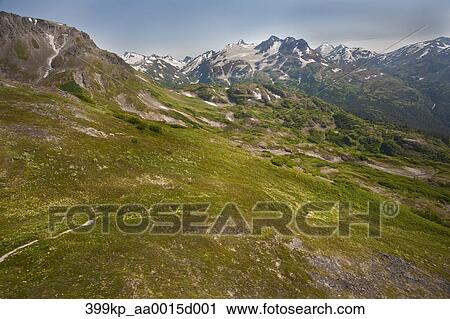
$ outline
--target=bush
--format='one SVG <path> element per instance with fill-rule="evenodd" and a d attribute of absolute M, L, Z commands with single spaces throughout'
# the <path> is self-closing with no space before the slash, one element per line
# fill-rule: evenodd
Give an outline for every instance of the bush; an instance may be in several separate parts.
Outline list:
<path fill-rule="evenodd" d="M 81 100 L 88 103 L 93 103 L 92 99 L 90 96 L 89 92 L 88 92 L 77 84 L 74 80 L 71 80 L 59 86 L 60 89 L 77 97 Z"/>
<path fill-rule="evenodd" d="M 143 131 L 146 129 L 147 129 L 147 125 L 145 122 L 138 118 L 134 116 L 129 116 L 125 118 L 125 121 L 135 126 L 138 130 Z"/>
<path fill-rule="evenodd" d="M 276 166 L 280 166 L 280 167 L 284 165 L 285 161 L 283 157 L 275 157 L 271 159 L 271 163 Z"/>
<path fill-rule="evenodd" d="M 397 144 L 392 140 L 385 140 L 380 146 L 380 152 L 385 155 L 392 156 L 396 154 L 397 152 Z"/>
<path fill-rule="evenodd" d="M 143 124 L 141 120 L 139 118 L 132 116 L 128 116 L 128 117 L 124 119 L 129 123 L 135 125 Z"/>
<path fill-rule="evenodd" d="M 135 126 L 138 130 L 143 131 L 147 129 L 150 131 L 157 133 L 162 133 L 162 129 L 159 125 L 155 124 L 148 123 L 137 117 L 136 116 L 128 115 L 121 113 L 116 113 L 112 114 L 117 118 L 127 122 Z"/>
<path fill-rule="evenodd" d="M 125 115 L 121 113 L 114 113 L 113 116 L 119 119 L 124 120 L 126 119 Z"/>
<path fill-rule="evenodd" d="M 138 130 L 142 131 L 146 129 L 147 127 L 147 125 L 145 123 L 141 122 L 139 124 L 138 122 L 135 126 Z"/>
<path fill-rule="evenodd" d="M 322 142 L 324 138 L 324 134 L 322 131 L 315 129 L 310 129 L 308 138 L 307 138 L 309 142 L 316 143 L 316 144 Z"/>
<path fill-rule="evenodd" d="M 337 128 L 342 129 L 346 129 L 351 130 L 355 129 L 358 125 L 358 123 L 354 118 L 347 114 L 342 112 L 340 112 L 333 115 L 334 121 Z"/>
<path fill-rule="evenodd" d="M 234 113 L 234 117 L 237 119 L 247 119 L 251 118 L 251 114 L 250 114 L 245 111 L 241 109 L 239 110 Z"/>
<path fill-rule="evenodd" d="M 428 211 L 424 211 L 414 210 L 413 212 L 417 215 L 423 218 L 441 225 L 449 227 L 450 225 L 447 223 L 435 213 L 433 212 Z"/>
<path fill-rule="evenodd" d="M 292 160 L 287 157 L 283 156 L 276 156 L 271 159 L 271 163 L 276 166 L 280 166 L 278 167 L 284 166 L 293 167 L 295 164 Z"/>
<path fill-rule="evenodd" d="M 366 161 L 370 159 L 366 156 L 367 155 L 361 154 L 359 156 L 358 154 L 358 159 L 362 161 Z"/>
<path fill-rule="evenodd" d="M 332 142 L 337 145 L 342 147 L 351 146 L 355 143 L 353 141 L 348 135 L 344 135 L 340 133 L 331 131 L 328 133 L 327 134 L 326 139 Z"/>
<path fill-rule="evenodd" d="M 162 133 L 162 128 L 159 126 L 155 124 L 148 124 L 148 129 L 153 132 L 158 133 Z"/>
<path fill-rule="evenodd" d="M 382 180 L 377 182 L 378 184 L 384 187 L 392 189 L 401 189 L 401 187 L 394 181 L 386 180 Z"/>
<path fill-rule="evenodd" d="M 376 154 L 380 153 L 381 141 L 377 138 L 369 136 L 368 137 L 364 137 L 359 140 L 360 143 L 366 151 Z"/>

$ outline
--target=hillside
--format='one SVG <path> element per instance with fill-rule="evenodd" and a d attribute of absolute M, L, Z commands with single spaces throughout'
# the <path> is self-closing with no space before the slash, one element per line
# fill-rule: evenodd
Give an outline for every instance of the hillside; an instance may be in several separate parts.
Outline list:
<path fill-rule="evenodd" d="M 366 297 L 380 298 L 391 297 L 449 297 L 450 193 L 449 145 L 439 139 L 388 124 L 370 122 L 347 112 L 341 107 L 283 86 L 268 83 L 190 84 L 178 89 L 162 87 L 146 74 L 135 70 L 115 55 L 99 49 L 87 35 L 73 28 L 48 21 L 0 13 L 0 30 L 10 30 L 0 46 L 0 140 L 0 230 L 0 296 L 14 298 L 146 298 L 193 297 L 211 298 Z M 246 219 L 250 219 L 255 204 L 260 201 L 274 201 L 286 203 L 295 210 L 308 201 L 350 201 L 356 210 L 364 212 L 368 201 L 400 201 L 400 214 L 393 218 L 383 216 L 382 237 L 367 237 L 367 226 L 353 226 L 350 237 L 297 235 L 285 236 L 267 228 L 261 236 L 187 235 L 124 234 L 115 227 L 115 220 L 110 220 L 110 233 L 103 234 L 100 218 L 90 233 L 72 233 L 61 227 L 54 235 L 48 232 L 48 207 L 52 205 L 100 204 L 141 204 L 147 207 L 160 203 L 180 203 L 181 211 L 193 203 L 209 203 L 212 221 L 227 203 L 235 203 Z M 314 210 L 307 215 L 312 225 L 333 225 L 337 223 L 336 209 L 326 213 Z M 39 45 L 39 52 L 33 52 L 33 38 Z"/>

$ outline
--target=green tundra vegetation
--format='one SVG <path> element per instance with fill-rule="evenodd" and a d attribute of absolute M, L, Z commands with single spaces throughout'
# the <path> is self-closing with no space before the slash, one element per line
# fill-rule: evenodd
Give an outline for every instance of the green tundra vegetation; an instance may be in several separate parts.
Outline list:
<path fill-rule="evenodd" d="M 450 199 L 448 146 L 442 140 L 414 132 L 364 121 L 322 100 L 286 90 L 255 84 L 241 84 L 220 93 L 225 103 L 210 105 L 199 98 L 183 95 L 182 91 L 168 90 L 135 77 L 123 80 L 124 86 L 112 82 L 106 91 L 94 90 L 90 92 L 61 75 L 59 88 L 43 88 L 6 81 L 0 87 L 0 192 L 2 213 L 0 217 L 0 252 L 5 253 L 34 240 L 39 241 L 0 262 L 0 296 L 5 297 L 339 297 L 382 297 L 417 296 L 448 297 L 450 236 L 448 209 Z M 259 201 L 281 201 L 297 210 L 300 204 L 310 201 L 351 201 L 355 210 L 366 211 L 367 201 L 399 200 L 402 208 L 396 218 L 383 218 L 382 238 L 368 238 L 366 225 L 353 225 L 350 237 L 282 236 L 272 229 L 266 229 L 263 236 L 209 236 L 124 234 L 116 229 L 112 220 L 110 234 L 102 234 L 99 227 L 88 233 L 70 233 L 53 238 L 48 230 L 48 207 L 54 205 L 139 203 L 148 207 L 157 203 L 210 203 L 211 221 L 227 202 L 234 202 L 248 220 L 251 216 L 253 206 Z M 139 94 L 147 94 L 170 111 L 159 109 L 177 120 L 168 123 L 152 120 L 145 112 L 151 108 Z M 336 224 L 337 213 L 313 212 L 309 214 L 310 224 Z M 257 89 L 281 97 L 273 102 L 250 99 L 248 92 Z M 124 92 L 128 95 L 127 109 L 114 98 Z M 211 87 L 185 87 L 193 93 L 211 91 Z"/>

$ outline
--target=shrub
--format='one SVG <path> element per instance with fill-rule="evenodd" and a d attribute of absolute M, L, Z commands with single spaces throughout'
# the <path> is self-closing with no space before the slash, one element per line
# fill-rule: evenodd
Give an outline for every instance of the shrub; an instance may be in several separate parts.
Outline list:
<path fill-rule="evenodd" d="M 145 122 L 138 118 L 134 116 L 129 116 L 125 118 L 125 121 L 135 126 L 138 130 L 143 131 L 146 129 L 147 129 L 148 125 Z"/>
<path fill-rule="evenodd" d="M 381 153 L 386 155 L 391 156 L 395 155 L 397 152 L 397 144 L 392 140 L 385 140 L 380 146 L 380 151 Z"/>
<path fill-rule="evenodd" d="M 377 154 L 380 152 L 381 142 L 379 139 L 374 137 L 369 136 L 367 137 L 362 137 L 359 141 L 360 143 L 366 151 Z"/>
<path fill-rule="evenodd" d="M 449 227 L 450 225 L 447 223 L 439 216 L 435 213 L 430 211 L 414 210 L 413 212 L 417 215 L 423 218 L 441 225 Z"/>
<path fill-rule="evenodd" d="M 147 125 L 145 123 L 141 122 L 139 124 L 138 122 L 135 126 L 138 130 L 142 131 L 146 129 L 147 127 Z"/>
<path fill-rule="evenodd" d="M 327 132 L 326 139 L 328 140 L 339 146 L 343 147 L 348 146 L 352 146 L 354 143 L 352 139 L 348 135 L 344 135 L 340 133 L 331 131 L 328 134 Z"/>
<path fill-rule="evenodd" d="M 358 122 L 348 114 L 341 112 L 340 112 L 333 115 L 334 121 L 337 128 L 351 130 L 358 126 Z"/>
<path fill-rule="evenodd" d="M 125 118 L 126 121 L 131 124 L 136 125 L 140 124 L 142 121 L 138 118 L 133 116 L 129 116 Z"/>
<path fill-rule="evenodd" d="M 310 129 L 308 138 L 307 138 L 309 142 L 316 143 L 316 144 L 322 142 L 324 138 L 324 134 L 322 131 L 315 129 Z"/>
<path fill-rule="evenodd" d="M 280 166 L 278 167 L 284 166 L 293 167 L 295 164 L 292 160 L 285 156 L 275 156 L 271 159 L 271 163 L 276 166 Z"/>
<path fill-rule="evenodd" d="M 114 113 L 113 116 L 135 126 L 138 130 L 143 131 L 147 129 L 150 131 L 157 133 L 162 133 L 162 129 L 159 125 L 155 124 L 148 123 L 141 119 L 137 117 L 132 115 L 128 115 L 121 113 Z"/>
<path fill-rule="evenodd" d="M 81 100 L 88 103 L 93 103 L 92 99 L 90 96 L 89 92 L 84 89 L 77 84 L 74 80 L 69 80 L 71 81 L 66 82 L 59 86 L 60 89 L 77 97 Z"/>
<path fill-rule="evenodd" d="M 359 156 L 358 154 L 358 159 L 362 161 L 367 161 L 369 159 L 366 155 L 362 154 L 360 154 Z"/>
<path fill-rule="evenodd" d="M 395 181 L 385 180 L 380 180 L 382 181 L 378 181 L 378 184 L 387 188 L 394 189 L 401 189 L 401 188 Z"/>
<path fill-rule="evenodd" d="M 148 129 L 153 132 L 158 133 L 162 133 L 162 128 L 159 126 L 155 124 L 148 124 Z"/>
<path fill-rule="evenodd" d="M 271 163 L 276 166 L 280 166 L 280 167 L 284 165 L 285 161 L 283 157 L 274 157 L 271 159 Z"/>
<path fill-rule="evenodd" d="M 251 115 L 243 110 L 241 109 L 239 110 L 234 113 L 234 117 L 237 119 L 247 119 L 251 118 Z"/>
<path fill-rule="evenodd" d="M 113 116 L 119 119 L 124 120 L 126 119 L 125 115 L 121 113 L 114 113 Z"/>

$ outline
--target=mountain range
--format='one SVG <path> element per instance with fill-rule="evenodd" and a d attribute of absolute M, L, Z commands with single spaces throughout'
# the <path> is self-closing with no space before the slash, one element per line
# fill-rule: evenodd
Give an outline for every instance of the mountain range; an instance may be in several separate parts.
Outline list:
<path fill-rule="evenodd" d="M 319 96 L 359 116 L 380 122 L 387 121 L 443 136 L 449 136 L 450 118 L 449 92 L 450 38 L 443 37 L 406 46 L 392 52 L 381 54 L 360 48 L 351 48 L 341 44 L 336 46 L 325 43 L 314 49 L 304 40 L 290 37 L 283 39 L 273 36 L 258 44 L 247 44 L 243 40 L 227 45 L 220 51 L 208 51 L 196 57 L 178 61 L 169 56 L 161 57 L 154 55 L 147 57 L 141 54 L 126 52 L 123 56 L 124 60 L 135 68 L 151 77 L 157 82 L 170 87 L 175 87 L 195 83 L 214 83 L 226 85 L 251 81 L 282 85 Z"/>

